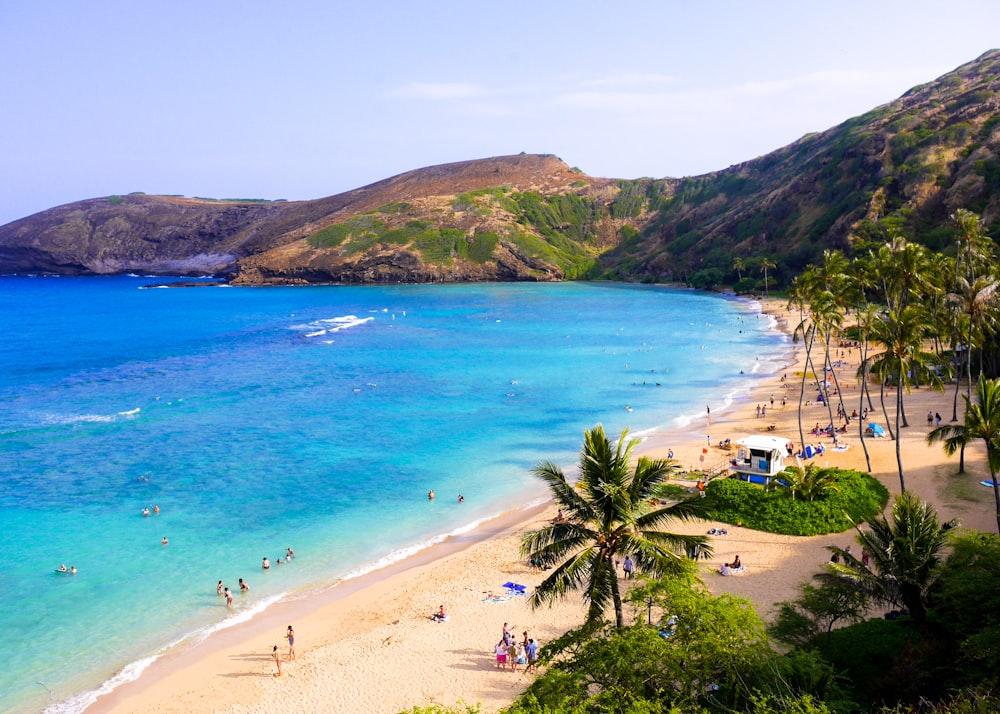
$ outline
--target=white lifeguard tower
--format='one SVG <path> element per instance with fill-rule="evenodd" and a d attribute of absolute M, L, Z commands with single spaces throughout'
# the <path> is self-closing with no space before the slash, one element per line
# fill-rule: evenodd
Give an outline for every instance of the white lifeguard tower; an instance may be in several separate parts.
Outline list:
<path fill-rule="evenodd" d="M 739 478 L 754 483 L 765 485 L 785 468 L 784 460 L 787 454 L 788 439 L 776 436 L 758 435 L 751 435 L 734 441 L 738 449 L 736 457 L 731 462 L 731 469 Z"/>

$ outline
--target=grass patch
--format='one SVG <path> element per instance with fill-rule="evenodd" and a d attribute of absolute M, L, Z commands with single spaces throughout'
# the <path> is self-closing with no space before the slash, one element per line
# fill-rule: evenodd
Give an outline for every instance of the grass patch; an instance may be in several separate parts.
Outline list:
<path fill-rule="evenodd" d="M 940 492 L 945 501 L 959 500 L 974 503 L 983 501 L 988 498 L 992 499 L 992 490 L 980 485 L 979 481 L 988 479 L 988 474 L 978 474 L 969 469 L 964 473 L 960 473 L 950 465 L 943 465 L 935 469 L 936 482 L 940 484 Z"/>
<path fill-rule="evenodd" d="M 706 492 L 713 518 L 757 530 L 788 535 L 805 536 L 844 532 L 852 527 L 852 522 L 861 523 L 882 512 L 889 497 L 887 489 L 873 477 L 863 472 L 837 469 L 836 485 L 839 490 L 828 492 L 812 501 L 794 500 L 781 491 L 767 492 L 762 487 L 736 479 L 719 479 L 709 483 Z"/>

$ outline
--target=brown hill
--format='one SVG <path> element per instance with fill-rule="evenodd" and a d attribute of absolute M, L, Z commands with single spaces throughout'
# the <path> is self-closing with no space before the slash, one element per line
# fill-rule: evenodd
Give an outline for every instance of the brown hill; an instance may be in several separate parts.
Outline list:
<path fill-rule="evenodd" d="M 497 187 L 510 191 L 545 195 L 572 190 L 593 190 L 610 185 L 608 181 L 585 177 L 554 157 L 521 154 L 417 169 L 352 191 L 313 201 L 281 202 L 226 200 L 222 201 L 139 194 L 85 200 L 45 211 L 0 227 L 0 273 L 107 274 L 137 272 L 184 275 L 218 273 L 234 275 L 237 282 L 299 282 L 310 280 L 394 279 L 420 281 L 446 278 L 411 251 L 375 247 L 361 256 L 338 262 L 334 250 L 322 261 L 304 240 L 332 225 L 392 204 L 398 207 L 412 200 L 428 202 L 435 196 L 448 196 Z M 558 266 L 502 249 L 497 267 L 480 265 L 467 276 L 461 268 L 452 270 L 455 279 L 539 277 L 549 279 L 563 277 Z M 312 264 L 300 270 L 289 263 L 293 256 L 307 256 Z M 377 269 L 371 267 L 384 259 L 389 267 Z M 254 259 L 243 268 L 240 263 L 252 255 Z M 341 262 L 348 266 L 342 275 L 337 266 Z"/>

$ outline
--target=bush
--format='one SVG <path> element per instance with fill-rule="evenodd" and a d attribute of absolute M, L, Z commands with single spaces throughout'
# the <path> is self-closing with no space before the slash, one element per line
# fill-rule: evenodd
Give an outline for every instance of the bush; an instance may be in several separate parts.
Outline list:
<path fill-rule="evenodd" d="M 858 471 L 838 469 L 836 483 L 840 491 L 830 491 L 813 501 L 794 500 L 777 492 L 765 492 L 763 488 L 734 478 L 716 480 L 709 483 L 706 490 L 708 505 L 714 518 L 732 524 L 739 524 L 752 529 L 788 535 L 808 536 L 843 532 L 853 527 L 852 523 L 861 523 L 882 512 L 889 497 L 887 489 L 870 475 Z"/>

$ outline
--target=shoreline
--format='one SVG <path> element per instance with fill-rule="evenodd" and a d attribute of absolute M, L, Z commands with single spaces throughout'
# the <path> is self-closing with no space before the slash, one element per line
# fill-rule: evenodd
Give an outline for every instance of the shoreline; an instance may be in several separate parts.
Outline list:
<path fill-rule="evenodd" d="M 518 634 L 523 626 L 544 643 L 581 623 L 586 610 L 575 594 L 552 607 L 531 611 L 520 598 L 495 603 L 487 598 L 509 579 L 533 587 L 545 576 L 520 562 L 517 551 L 520 533 L 543 524 L 555 508 L 549 501 L 535 506 L 521 506 L 379 570 L 274 604 L 252 620 L 164 654 L 136 678 L 101 696 L 84 710 L 89 714 L 129 712 L 225 712 L 229 714 L 302 710 L 304 702 L 324 711 L 400 712 L 415 705 L 479 703 L 487 713 L 508 705 L 531 682 L 531 675 L 496 672 L 492 662 L 492 646 L 505 619 Z M 751 600 L 763 617 L 781 600 L 794 599 L 798 588 L 827 558 L 825 545 L 845 545 L 852 533 L 804 538 L 766 534 L 730 526 L 728 537 L 712 537 L 715 554 L 700 565 L 703 579 L 713 593 L 728 592 Z M 701 455 L 725 461 L 730 453 L 705 444 L 705 426 L 718 433 L 713 440 L 766 431 L 766 423 L 777 422 L 777 434 L 797 442 L 797 389 L 785 408 L 771 410 L 766 421 L 753 418 L 753 402 L 788 393 L 779 375 L 802 365 L 805 351 L 789 341 L 787 354 L 772 374 L 763 375 L 744 396 L 736 395 L 726 409 L 713 409 L 711 424 L 696 419 L 683 427 L 651 428 L 635 453 L 664 458 L 669 447 L 685 469 L 699 468 Z M 925 499 L 938 493 L 936 481 L 947 461 L 940 449 L 923 446 L 928 456 L 923 465 L 907 469 L 909 486 Z M 992 498 L 955 502 L 932 497 L 944 520 L 966 509 L 974 512 L 971 525 L 988 531 L 996 515 L 990 512 Z M 288 623 L 294 624 L 298 636 L 296 661 L 284 663 L 284 677 L 275 677 L 270 652 Z M 870 451 L 883 451 L 881 465 L 873 460 L 873 473 L 895 493 L 899 489 L 891 441 L 868 442 Z M 863 453 L 853 433 L 841 438 L 855 447 L 846 453 L 826 452 L 824 465 L 863 469 Z M 737 551 L 751 568 L 745 577 L 713 577 L 713 570 Z M 776 319 L 775 328 L 788 333 L 789 314 L 777 300 L 760 301 L 759 310 Z M 924 400 L 950 400 L 947 394 L 913 392 L 906 405 L 918 415 Z M 676 532 L 704 533 L 712 522 L 668 525 Z M 443 625 L 429 621 L 429 614 L 445 603 L 451 620 Z M 915 450 L 923 435 L 916 424 L 904 438 Z M 823 416 L 806 408 L 805 423 Z M 973 467 L 981 461 L 978 452 L 968 455 Z"/>
<path fill-rule="evenodd" d="M 108 712 L 139 711 L 130 707 L 148 691 L 157 689 L 162 682 L 189 675 L 186 658 L 199 661 L 217 658 L 230 648 L 243 646 L 270 631 L 283 630 L 279 623 L 322 616 L 323 611 L 341 606 L 348 610 L 354 598 L 361 598 L 365 591 L 377 591 L 417 570 L 440 563 L 461 552 L 493 542 L 506 534 L 523 532 L 543 514 L 553 509 L 551 500 L 546 495 L 543 504 L 537 505 L 537 499 L 501 513 L 461 534 L 447 537 L 397 561 L 354 577 L 291 595 L 272 604 L 249 620 L 211 633 L 199 641 L 184 641 L 155 655 L 153 660 L 132 679 L 113 685 L 109 691 L 96 690 L 84 693 L 79 697 L 97 697 L 82 709 L 87 714 L 104 714 Z M 714 403 L 711 423 L 720 427 L 737 419 L 736 410 L 785 366 L 794 361 L 795 350 L 790 341 L 784 353 L 773 358 L 775 373 L 753 377 L 752 385 L 706 395 Z M 704 416 L 693 418 L 683 426 L 660 425 L 646 429 L 635 455 L 656 455 L 663 442 L 701 441 L 704 426 Z M 763 299 L 729 298 L 746 305 L 746 315 L 766 315 L 775 320 L 772 328 L 788 334 L 782 327 L 782 318 L 771 313 Z M 111 677 L 102 687 L 115 680 Z M 692 462 L 687 469 L 697 467 Z"/>

